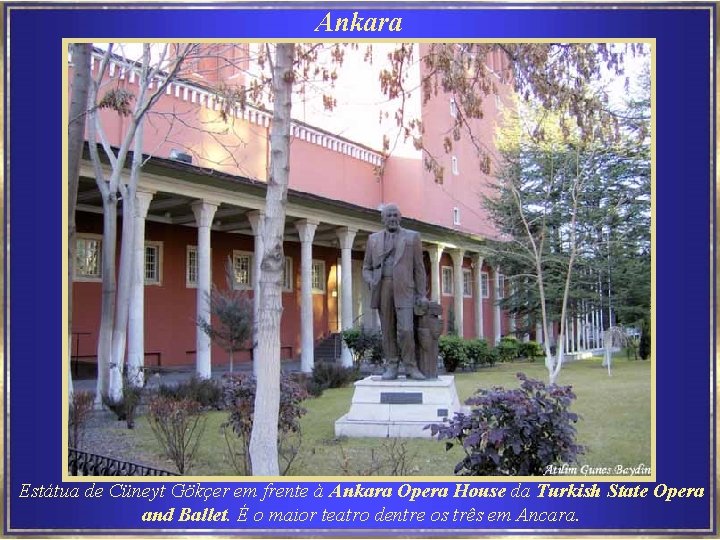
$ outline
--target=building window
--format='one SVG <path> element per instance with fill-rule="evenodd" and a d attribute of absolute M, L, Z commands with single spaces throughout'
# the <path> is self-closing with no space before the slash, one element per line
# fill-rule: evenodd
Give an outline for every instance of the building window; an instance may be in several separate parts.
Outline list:
<path fill-rule="evenodd" d="M 325 282 L 325 262 L 318 260 L 312 260 L 312 274 L 311 278 L 312 286 L 312 292 L 317 293 L 325 293 L 326 289 Z"/>
<path fill-rule="evenodd" d="M 145 265 L 144 270 L 145 280 L 145 284 L 152 285 L 160 285 L 162 281 L 162 242 L 145 242 Z"/>
<path fill-rule="evenodd" d="M 77 235 L 76 240 L 75 270 L 74 268 L 75 279 L 79 281 L 100 281 L 102 277 L 102 268 L 101 264 L 102 254 L 102 237 L 99 235 Z"/>
<path fill-rule="evenodd" d="M 187 246 L 186 251 L 186 287 L 190 288 L 197 287 L 198 272 L 197 257 L 197 246 Z"/>
<path fill-rule="evenodd" d="M 447 296 L 453 296 L 453 267 L 443 266 L 441 269 L 441 289 L 442 295 Z"/>
<path fill-rule="evenodd" d="M 291 292 L 293 289 L 293 273 L 292 258 L 288 256 L 289 257 L 285 257 L 285 261 L 283 269 L 283 292 Z"/>
<path fill-rule="evenodd" d="M 503 299 L 505 296 L 505 277 L 503 274 L 499 274 L 498 277 L 498 299 Z"/>
<path fill-rule="evenodd" d="M 232 258 L 233 260 L 233 270 L 236 289 L 251 289 L 253 285 L 252 279 L 253 263 L 253 253 L 234 250 Z"/>
<path fill-rule="evenodd" d="M 482 298 L 489 298 L 489 276 L 487 272 L 481 272 L 481 282 Z"/>
<path fill-rule="evenodd" d="M 472 273 L 471 269 L 463 269 L 463 296 L 468 298 L 472 298 Z"/>
<path fill-rule="evenodd" d="M 460 210 L 458 207 L 454 207 L 452 211 L 453 217 L 453 224 L 456 225 L 460 225 Z"/>
<path fill-rule="evenodd" d="M 455 175 L 459 175 L 459 170 L 458 159 L 456 156 L 452 156 L 451 159 L 451 166 L 452 174 Z"/>
<path fill-rule="evenodd" d="M 454 98 L 450 98 L 450 113 L 451 117 L 456 118 L 457 116 L 457 106 L 456 102 Z"/>

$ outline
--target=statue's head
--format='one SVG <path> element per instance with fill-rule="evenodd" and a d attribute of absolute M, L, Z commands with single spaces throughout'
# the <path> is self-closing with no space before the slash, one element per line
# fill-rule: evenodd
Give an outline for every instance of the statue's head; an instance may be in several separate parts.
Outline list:
<path fill-rule="evenodd" d="M 397 231 L 399 229 L 401 218 L 402 217 L 399 209 L 397 205 L 392 203 L 389 203 L 382 208 L 381 213 L 381 218 L 382 222 L 388 231 L 393 232 Z"/>

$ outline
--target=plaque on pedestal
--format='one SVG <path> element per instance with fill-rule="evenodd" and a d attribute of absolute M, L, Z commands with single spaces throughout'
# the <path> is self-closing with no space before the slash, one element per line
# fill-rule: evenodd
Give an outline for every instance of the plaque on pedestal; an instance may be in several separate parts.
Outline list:
<path fill-rule="evenodd" d="M 375 375 L 356 382 L 354 394 L 349 412 L 335 422 L 335 436 L 360 437 L 431 437 L 431 431 L 424 426 L 435 423 L 441 423 L 461 410 L 453 376 L 441 376 L 436 379 L 420 380 L 400 379 L 385 381 Z"/>

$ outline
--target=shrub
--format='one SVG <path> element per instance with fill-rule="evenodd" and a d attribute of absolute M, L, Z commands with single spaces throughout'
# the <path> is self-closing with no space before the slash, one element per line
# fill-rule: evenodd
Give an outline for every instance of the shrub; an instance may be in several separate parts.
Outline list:
<path fill-rule="evenodd" d="M 355 354 L 358 342 L 360 338 L 362 331 L 360 328 L 351 328 L 342 331 L 341 336 L 344 342 L 349 349 Z"/>
<path fill-rule="evenodd" d="M 519 357 L 519 343 L 517 339 L 510 336 L 502 337 L 496 348 L 499 361 L 504 362 L 511 362 Z"/>
<path fill-rule="evenodd" d="M 189 379 L 173 385 L 161 385 L 158 390 L 158 395 L 177 400 L 189 400 L 198 403 L 200 407 L 208 409 L 209 408 L 220 410 L 224 407 L 223 389 L 219 383 L 212 379 L 205 379 L 194 376 Z"/>
<path fill-rule="evenodd" d="M 287 375 L 292 379 L 292 380 L 305 390 L 309 397 L 319 397 L 323 392 L 323 388 L 321 388 L 317 382 L 313 379 L 312 374 L 299 372 L 294 372 Z"/>
<path fill-rule="evenodd" d="M 493 348 L 492 350 L 484 339 L 471 339 L 473 340 L 468 340 L 464 343 L 467 360 L 468 363 L 475 367 L 486 365 L 494 365 L 496 358 L 496 354 Z"/>
<path fill-rule="evenodd" d="M 80 449 L 83 443 L 87 421 L 93 408 L 94 397 L 92 393 L 84 391 L 79 392 L 74 392 L 69 405 L 68 434 L 68 444 L 70 448 Z"/>
<path fill-rule="evenodd" d="M 338 465 L 344 476 L 406 476 L 410 474 L 417 468 L 413 465 L 417 462 L 417 452 L 409 450 L 407 439 L 389 438 L 383 441 L 378 448 L 345 447 L 341 442 L 338 447 L 339 454 Z"/>
<path fill-rule="evenodd" d="M 648 319 L 644 319 L 642 324 L 640 341 L 639 346 L 638 353 L 641 359 L 645 360 L 649 358 L 651 354 L 651 330 L 650 325 Z"/>
<path fill-rule="evenodd" d="M 221 425 L 231 462 L 238 473 L 246 476 L 252 473 L 249 448 L 253 422 L 256 385 L 255 378 L 249 375 L 232 375 L 224 378 L 224 398 L 230 414 L 228 420 Z M 281 474 L 285 474 L 298 454 L 301 439 L 300 418 L 306 413 L 306 409 L 300 403 L 309 396 L 301 385 L 290 376 L 282 375 L 280 387 L 280 402 L 278 424 L 278 447 L 280 460 Z"/>
<path fill-rule="evenodd" d="M 636 337 L 628 337 L 626 344 L 626 358 L 630 361 L 631 355 L 633 360 L 638 360 L 638 355 L 639 339 Z"/>
<path fill-rule="evenodd" d="M 353 368 L 345 367 L 337 363 L 331 362 L 319 362 L 313 367 L 312 376 L 313 383 L 322 391 L 328 388 L 339 388 L 344 387 L 356 380 L 356 372 Z"/>
<path fill-rule="evenodd" d="M 543 352 L 542 348 L 538 342 L 532 341 L 525 342 L 520 342 L 519 345 L 518 354 L 520 358 L 534 359 L 534 358 L 543 356 Z"/>
<path fill-rule="evenodd" d="M 130 385 L 127 378 L 123 377 L 123 393 L 121 398 L 116 401 L 112 400 L 107 396 L 103 396 L 102 400 L 104 405 L 116 415 L 119 421 L 125 421 L 128 429 L 134 429 L 135 414 L 136 410 L 140 403 L 142 395 L 142 388 Z"/>
<path fill-rule="evenodd" d="M 165 455 L 172 460 L 180 474 L 184 474 L 190 467 L 194 459 L 205 428 L 206 419 L 202 412 L 202 408 L 197 402 L 187 399 L 176 399 L 164 396 L 156 396 L 150 400 L 147 417 L 148 422 Z"/>
<path fill-rule="evenodd" d="M 458 367 L 462 366 L 467 362 L 467 358 L 464 340 L 458 336 L 452 335 L 446 335 L 439 338 L 439 353 L 443 360 L 444 367 L 447 372 L 455 372 Z"/>
<path fill-rule="evenodd" d="M 470 414 L 459 413 L 447 424 L 434 424 L 429 426 L 433 436 L 437 435 L 439 440 L 446 440 L 446 450 L 460 443 L 467 456 L 455 466 L 455 474 L 466 475 L 542 475 L 548 465 L 576 462 L 579 455 L 585 452 L 584 448 L 575 443 L 577 415 L 568 410 L 575 396 L 569 386 L 546 385 L 542 382 L 528 378 L 519 372 L 517 376 L 521 383 L 520 388 L 508 390 L 501 388 L 481 389 L 465 403 L 471 406 Z"/>
<path fill-rule="evenodd" d="M 382 363 L 382 337 L 380 332 L 358 328 L 352 328 L 342 332 L 342 336 L 343 340 L 352 353 L 355 366 L 358 370 L 363 360 L 367 360 L 373 364 L 377 364 Z"/>

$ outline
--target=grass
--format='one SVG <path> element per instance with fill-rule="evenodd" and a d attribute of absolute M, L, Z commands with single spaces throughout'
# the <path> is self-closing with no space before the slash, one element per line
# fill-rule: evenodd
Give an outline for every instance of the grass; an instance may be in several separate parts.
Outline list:
<path fill-rule="evenodd" d="M 595 467 L 651 465 L 651 363 L 643 361 L 627 361 L 621 354 L 613 360 L 613 374 L 610 378 L 597 357 L 565 364 L 557 383 L 572 386 L 577 396 L 573 409 L 581 418 L 577 425 L 579 442 L 589 449 L 579 463 Z M 302 418 L 302 444 L 300 454 L 289 471 L 289 475 L 354 476 L 391 473 L 387 466 L 391 463 L 401 467 L 401 475 L 450 476 L 462 453 L 457 447 L 446 453 L 444 443 L 433 440 L 409 439 L 400 440 L 360 438 L 335 438 L 333 422 L 348 411 L 353 388 L 327 389 L 321 397 L 306 401 L 307 414 Z M 547 373 L 542 362 L 502 364 L 475 372 L 455 373 L 455 379 L 460 400 L 464 401 L 478 389 L 495 386 L 518 387 L 515 373 L 522 372 L 531 377 L 546 381 Z M 219 428 L 228 415 L 224 412 L 207 413 L 207 424 L 197 459 L 189 474 L 206 476 L 223 475 L 237 475 L 226 454 L 226 444 Z M 144 417 L 138 419 L 134 433 L 139 450 L 155 456 L 160 455 L 160 449 Z M 168 463 L 168 470 L 174 470 L 173 464 Z M 381 464 L 386 466 L 380 470 L 375 470 Z"/>

